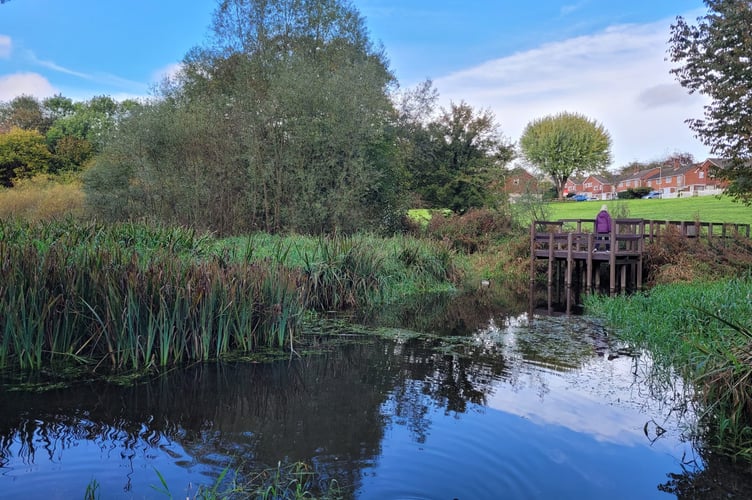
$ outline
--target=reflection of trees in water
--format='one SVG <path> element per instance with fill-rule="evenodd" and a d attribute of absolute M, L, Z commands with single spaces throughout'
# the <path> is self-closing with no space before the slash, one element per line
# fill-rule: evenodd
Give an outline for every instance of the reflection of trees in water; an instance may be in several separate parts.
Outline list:
<path fill-rule="evenodd" d="M 179 443 L 193 459 L 174 455 L 176 463 L 191 462 L 234 467 L 242 464 L 276 465 L 278 461 L 316 460 L 321 473 L 355 484 L 350 465 L 372 459 L 379 451 L 383 428 L 379 409 L 394 373 L 385 355 L 369 346 L 351 345 L 337 351 L 294 361 L 268 364 L 200 365 L 166 375 L 147 384 L 124 388 L 101 385 L 85 385 L 72 389 L 51 391 L 43 396 L 25 393 L 1 394 L 4 406 L 0 421 L 0 464 L 8 462 L 13 446 L 18 446 L 19 459 L 32 462 L 40 451 L 47 450 L 47 459 L 64 460 L 64 450 L 82 439 L 97 443 L 103 448 L 116 448 L 124 457 L 158 447 L 169 454 L 171 442 Z"/>
<path fill-rule="evenodd" d="M 752 498 L 752 465 L 748 463 L 735 463 L 731 458 L 718 455 L 711 452 L 702 452 L 702 465 L 694 461 L 682 464 L 682 474 L 670 473 L 666 482 L 658 486 L 658 490 L 675 495 L 679 499 L 692 499 L 717 500 L 735 498 Z"/>
<path fill-rule="evenodd" d="M 485 328 L 491 318 L 496 318 L 500 321 L 510 315 L 515 315 L 526 310 L 526 302 L 515 297 L 508 297 L 491 288 L 485 288 L 473 293 L 460 294 L 442 293 L 421 295 L 411 301 L 391 304 L 373 309 L 358 311 L 356 320 L 361 323 L 386 327 L 396 327 L 443 336 L 469 336 L 479 329 Z"/>
<path fill-rule="evenodd" d="M 302 359 L 266 364 L 205 364 L 170 373 L 150 382 L 126 388 L 97 384 L 84 384 L 75 388 L 50 391 L 42 395 L 20 392 L 0 394 L 4 403 L 0 423 L 0 464 L 7 463 L 14 451 L 22 461 L 31 463 L 41 458 L 39 452 L 49 461 L 65 461 L 65 450 L 84 440 L 97 444 L 105 452 L 139 460 L 157 450 L 171 455 L 177 464 L 202 463 L 218 469 L 246 464 L 268 466 L 282 460 L 315 462 L 320 475 L 337 478 L 341 484 L 357 485 L 360 465 L 371 462 L 379 455 L 385 422 L 380 409 L 392 397 L 416 434 L 424 433 L 431 424 L 419 407 L 431 404 L 451 412 L 465 412 L 468 403 L 482 404 L 492 381 L 502 369 L 447 354 L 438 353 L 417 340 L 403 345 L 388 341 L 376 341 L 372 344 L 354 344 Z"/>
<path fill-rule="evenodd" d="M 557 327 L 555 319 L 537 319 L 533 324 L 506 314 L 475 312 L 475 333 L 457 339 L 436 335 L 397 341 L 371 339 L 300 359 L 266 364 L 205 364 L 175 371 L 150 382 L 127 388 L 93 384 L 40 394 L 0 392 L 4 410 L 0 413 L 0 468 L 10 460 L 13 451 L 27 464 L 41 459 L 65 461 L 65 451 L 83 439 L 95 443 L 106 453 L 121 453 L 136 460 L 158 453 L 171 455 L 176 464 L 205 464 L 217 473 L 224 467 L 267 467 L 282 461 L 312 462 L 323 478 L 335 478 L 347 488 L 358 488 L 361 468 L 378 459 L 386 424 L 405 425 L 417 442 L 425 442 L 432 424 L 431 416 L 437 409 L 448 414 L 462 414 L 487 401 L 500 380 L 515 387 L 523 375 L 545 395 L 545 377 L 534 377 L 544 371 L 568 371 L 594 356 L 604 356 L 616 349 L 596 328 L 588 330 L 576 322 Z M 684 483 L 696 481 L 689 473 L 665 486 L 686 490 Z M 464 301 L 458 309 L 467 309 L 455 318 L 471 316 L 470 304 Z"/>

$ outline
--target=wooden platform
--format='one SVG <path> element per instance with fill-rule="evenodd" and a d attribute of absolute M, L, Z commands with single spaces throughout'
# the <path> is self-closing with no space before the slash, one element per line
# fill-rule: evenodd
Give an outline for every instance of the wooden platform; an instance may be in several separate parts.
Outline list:
<path fill-rule="evenodd" d="M 568 313 L 577 295 L 583 292 L 606 291 L 611 295 L 642 289 L 643 283 L 645 242 L 659 239 L 669 231 L 687 238 L 723 238 L 743 236 L 750 238 L 750 224 L 725 224 L 684 221 L 661 221 L 638 219 L 613 219 L 611 233 L 603 236 L 594 235 L 595 219 L 565 219 L 554 222 L 536 221 L 530 225 L 530 282 L 532 295 L 540 271 L 545 273 L 548 290 L 549 309 L 555 296 L 561 302 L 563 292 Z M 607 246 L 609 251 L 598 251 L 599 245 Z M 540 261 L 545 261 L 546 266 L 541 271 Z M 603 281 L 607 273 L 608 279 L 607 286 Z"/>

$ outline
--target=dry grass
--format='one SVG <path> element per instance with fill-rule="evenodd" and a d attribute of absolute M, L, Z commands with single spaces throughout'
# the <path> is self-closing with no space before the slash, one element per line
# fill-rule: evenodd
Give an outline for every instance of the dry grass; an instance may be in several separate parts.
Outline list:
<path fill-rule="evenodd" d="M 0 218 L 8 218 L 15 217 L 29 221 L 45 221 L 68 216 L 81 217 L 83 213 L 84 195 L 80 180 L 76 178 L 69 179 L 57 177 L 53 178 L 45 175 L 40 175 L 32 178 L 19 181 L 13 188 L 0 189 Z"/>
<path fill-rule="evenodd" d="M 752 269 L 752 241 L 744 237 L 716 238 L 710 241 L 703 238 L 688 239 L 682 236 L 676 228 L 670 227 L 660 238 L 646 247 L 646 261 L 648 269 L 649 284 L 686 283 L 745 275 Z"/>

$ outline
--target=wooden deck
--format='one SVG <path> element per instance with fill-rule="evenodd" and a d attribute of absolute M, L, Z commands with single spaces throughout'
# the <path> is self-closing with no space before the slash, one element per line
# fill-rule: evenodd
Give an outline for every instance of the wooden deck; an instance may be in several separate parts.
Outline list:
<path fill-rule="evenodd" d="M 723 224 L 694 221 L 661 221 L 638 219 L 613 219 L 611 233 L 599 238 L 594 232 L 594 219 L 564 219 L 557 221 L 535 221 L 530 226 L 530 282 L 532 295 L 539 273 L 545 273 L 548 290 L 549 309 L 555 296 L 559 303 L 565 301 L 568 313 L 576 295 L 583 292 L 606 291 L 611 295 L 643 288 L 645 242 L 658 240 L 669 232 L 688 238 L 709 238 L 750 237 L 750 224 Z M 608 245 L 609 251 L 597 251 L 598 245 Z M 548 265 L 541 266 L 539 261 L 544 261 Z"/>

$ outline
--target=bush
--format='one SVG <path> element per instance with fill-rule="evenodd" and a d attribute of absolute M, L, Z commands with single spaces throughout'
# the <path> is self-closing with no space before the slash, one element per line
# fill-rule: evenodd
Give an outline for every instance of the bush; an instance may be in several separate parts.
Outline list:
<path fill-rule="evenodd" d="M 690 239 L 682 236 L 676 227 L 668 226 L 658 239 L 647 245 L 645 258 L 648 272 L 648 280 L 650 284 L 689 283 L 701 280 L 713 280 L 722 277 L 733 277 L 748 274 L 752 268 L 752 241 L 743 237 L 705 239 L 701 238 Z"/>
<path fill-rule="evenodd" d="M 514 225 L 511 217 L 502 213 L 486 209 L 472 209 L 461 215 L 452 214 L 445 217 L 434 216 L 428 224 L 426 231 L 427 237 L 443 241 L 449 244 L 455 250 L 471 254 L 487 249 L 492 242 L 512 232 Z"/>

